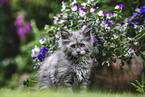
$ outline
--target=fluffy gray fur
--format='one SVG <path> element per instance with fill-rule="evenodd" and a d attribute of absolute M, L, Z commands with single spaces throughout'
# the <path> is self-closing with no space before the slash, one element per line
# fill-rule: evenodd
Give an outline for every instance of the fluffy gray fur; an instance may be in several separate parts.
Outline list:
<path fill-rule="evenodd" d="M 63 28 L 60 28 L 60 32 L 61 36 L 60 41 L 61 46 L 61 50 L 59 51 L 57 51 L 53 54 L 46 58 L 42 65 L 41 64 L 40 69 L 38 72 L 38 80 L 37 85 L 39 89 L 49 88 L 54 87 L 54 88 L 58 87 L 65 87 L 71 89 L 74 87 L 79 87 L 81 84 L 81 88 L 86 88 L 87 86 L 91 70 L 92 64 L 92 60 L 90 57 L 93 47 L 93 41 L 90 27 L 88 26 L 82 30 L 72 31 L 71 32 Z"/>

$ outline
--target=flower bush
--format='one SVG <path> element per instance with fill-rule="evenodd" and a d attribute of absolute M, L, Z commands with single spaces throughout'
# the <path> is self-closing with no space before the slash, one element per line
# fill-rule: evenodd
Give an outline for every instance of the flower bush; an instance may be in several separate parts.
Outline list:
<path fill-rule="evenodd" d="M 67 3 L 63 0 L 62 2 L 62 6 L 61 13 L 54 16 L 53 26 L 46 25 L 45 28 L 47 35 L 48 36 L 42 37 L 40 40 L 41 45 L 42 43 L 42 47 L 38 47 L 36 46 L 32 49 L 32 53 L 31 56 L 37 63 L 34 68 L 39 68 L 45 58 L 46 57 L 53 53 L 55 50 L 60 49 L 59 43 L 58 41 L 60 37 L 59 33 L 59 28 L 60 26 L 66 28 L 70 30 L 75 30 L 80 29 L 88 25 L 89 24 L 91 24 L 92 31 L 94 39 L 94 49 L 93 53 L 91 57 L 93 58 L 97 65 L 106 65 L 111 66 L 111 62 L 107 60 L 109 59 L 110 57 L 111 61 L 116 62 L 116 58 L 121 59 L 122 61 L 122 65 L 124 65 L 124 61 L 126 60 L 130 60 L 132 57 L 132 55 L 138 55 L 136 56 L 142 55 L 144 50 L 142 49 L 141 49 L 143 45 L 143 40 L 145 28 L 145 6 L 141 6 L 138 10 L 137 8 L 136 11 L 132 17 L 125 19 L 121 18 L 123 17 L 122 10 L 124 6 L 124 4 L 120 4 L 115 6 L 114 8 L 114 12 L 112 13 L 107 13 L 99 9 L 100 8 L 95 5 L 99 2 L 95 0 L 87 0 L 84 2 L 77 0 L 69 0 Z"/>

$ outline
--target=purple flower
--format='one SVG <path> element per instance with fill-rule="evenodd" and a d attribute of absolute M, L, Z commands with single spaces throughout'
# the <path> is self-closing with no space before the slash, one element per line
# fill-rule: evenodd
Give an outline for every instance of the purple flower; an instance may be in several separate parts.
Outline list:
<path fill-rule="evenodd" d="M 40 68 L 40 65 L 38 64 L 35 65 L 36 68 Z"/>
<path fill-rule="evenodd" d="M 114 26 L 112 25 L 116 22 L 114 21 L 110 21 L 110 26 Z"/>
<path fill-rule="evenodd" d="M 132 46 L 130 46 L 130 49 L 134 50 L 136 49 Z"/>
<path fill-rule="evenodd" d="M 84 9 L 82 6 L 79 14 L 81 17 L 84 17 L 87 12 L 87 9 Z"/>
<path fill-rule="evenodd" d="M 84 20 L 84 17 L 81 17 L 82 20 Z"/>
<path fill-rule="evenodd" d="M 144 13 L 145 11 L 145 6 L 141 6 L 140 9 L 140 14 Z"/>
<path fill-rule="evenodd" d="M 86 22 L 85 24 L 84 22 L 84 26 L 87 26 Z"/>
<path fill-rule="evenodd" d="M 107 14 L 113 16 L 113 13 L 112 13 Z"/>
<path fill-rule="evenodd" d="M 25 26 L 26 33 L 30 33 L 31 29 L 31 27 L 30 23 L 25 23 L 24 28 Z"/>
<path fill-rule="evenodd" d="M 124 24 L 124 22 L 120 22 L 121 26 L 121 28 Z"/>
<path fill-rule="evenodd" d="M 136 16 L 139 15 L 136 11 L 133 16 L 132 15 L 133 19 L 136 19 Z"/>
<path fill-rule="evenodd" d="M 81 6 L 81 10 L 86 13 L 87 13 L 87 9 L 86 9 L 82 7 Z"/>
<path fill-rule="evenodd" d="M 109 23 L 107 19 L 102 20 L 107 24 L 108 27 L 109 25 Z"/>
<path fill-rule="evenodd" d="M 48 48 L 44 47 L 42 48 L 41 48 L 39 52 L 42 53 L 43 53 L 47 54 L 49 50 Z"/>
<path fill-rule="evenodd" d="M 18 16 L 16 19 L 15 24 L 18 28 L 19 27 L 23 24 L 24 20 L 24 16 Z"/>
<path fill-rule="evenodd" d="M 44 54 L 38 54 L 38 58 L 40 62 L 41 60 L 41 63 L 44 59 Z"/>
<path fill-rule="evenodd" d="M 53 23 L 56 24 L 57 24 L 58 17 L 54 16 L 53 19 L 54 17 Z"/>
<path fill-rule="evenodd" d="M 16 19 L 15 24 L 17 27 L 17 32 L 20 37 L 24 37 L 26 34 L 30 33 L 31 29 L 31 27 L 30 23 L 25 23 L 24 20 L 24 16 L 18 16 Z"/>
<path fill-rule="evenodd" d="M 96 37 L 96 33 L 93 33 L 93 37 Z"/>
<path fill-rule="evenodd" d="M 135 25 L 135 23 L 133 22 L 129 22 L 128 25 L 130 27 L 134 27 Z"/>
<path fill-rule="evenodd" d="M 31 27 L 29 23 L 27 23 L 23 26 L 21 26 L 17 28 L 17 31 L 20 37 L 24 37 L 26 34 L 30 33 L 31 29 Z"/>
<path fill-rule="evenodd" d="M 56 38 L 57 37 L 52 37 L 52 38 L 55 43 Z"/>
<path fill-rule="evenodd" d="M 22 81 L 22 84 L 25 85 L 23 86 L 28 85 L 28 81 Z"/>
<path fill-rule="evenodd" d="M 93 38 L 94 45 L 97 45 L 98 44 L 98 40 L 95 38 Z"/>
<path fill-rule="evenodd" d="M 140 45 L 140 43 L 136 44 L 139 45 Z"/>
<path fill-rule="evenodd" d="M 106 12 L 103 12 L 103 15 L 106 16 Z"/>
<path fill-rule="evenodd" d="M 62 14 L 57 14 L 58 17 L 62 17 L 64 15 Z"/>
<path fill-rule="evenodd" d="M 26 33 L 26 30 L 22 27 L 18 28 L 18 31 L 17 31 L 20 37 L 24 37 Z"/>
<path fill-rule="evenodd" d="M 90 9 L 90 12 L 93 12 L 97 10 L 98 8 L 99 7 L 94 7 Z"/>
<path fill-rule="evenodd" d="M 65 0 L 63 0 L 62 2 L 64 5 L 65 1 Z"/>
<path fill-rule="evenodd" d="M 31 56 L 33 59 L 34 61 L 36 59 L 36 55 L 35 54 L 31 54 Z"/>
<path fill-rule="evenodd" d="M 9 3 L 11 1 L 9 0 L 0 0 L 0 6 L 1 6 L 5 3 Z"/>
<path fill-rule="evenodd" d="M 41 37 L 41 40 L 44 40 L 45 38 L 46 37 Z"/>
<path fill-rule="evenodd" d="M 119 4 L 119 7 L 123 8 L 124 6 L 124 4 Z"/>

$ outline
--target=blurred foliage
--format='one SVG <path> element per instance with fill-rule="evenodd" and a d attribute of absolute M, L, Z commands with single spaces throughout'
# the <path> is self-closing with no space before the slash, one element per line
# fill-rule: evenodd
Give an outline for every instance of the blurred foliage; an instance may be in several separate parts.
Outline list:
<path fill-rule="evenodd" d="M 9 4 L 3 4 L 0 8 L 0 51 L 0 87 L 5 85 L 10 88 L 14 88 L 18 86 L 20 82 L 19 82 L 21 75 L 25 74 L 26 73 L 30 74 L 32 71 L 34 65 L 33 61 L 31 57 L 31 50 L 34 45 L 38 45 L 39 43 L 39 39 L 45 34 L 41 32 L 44 32 L 43 27 L 44 29 L 45 24 L 47 24 L 51 25 L 52 23 L 53 15 L 56 14 L 61 7 L 61 0 L 57 0 L 53 1 L 49 0 L 10 0 Z M 27 21 L 31 21 L 32 30 L 31 33 L 23 37 L 19 37 L 18 33 L 17 35 L 16 27 L 14 24 L 15 20 L 18 15 L 24 15 L 26 20 Z"/>
<path fill-rule="evenodd" d="M 2 86 L 6 86 L 10 88 L 15 88 L 20 85 L 22 80 L 25 80 L 25 78 L 32 76 L 30 75 L 33 70 L 32 70 L 35 63 L 32 59 L 31 57 L 31 53 L 32 47 L 41 45 L 39 41 L 41 37 L 45 36 L 46 32 L 44 29 L 45 24 L 52 25 L 53 23 L 53 16 L 60 12 L 62 0 L 10 0 L 9 4 L 3 4 L 0 8 L 0 59 L 0 87 Z M 103 10 L 111 13 L 116 5 L 121 3 L 125 4 L 125 8 L 123 10 L 124 14 L 124 18 L 131 16 L 134 12 L 134 10 L 140 6 L 141 6 L 145 5 L 145 1 L 143 0 L 97 0 L 99 1 L 96 6 L 100 7 Z M 23 37 L 19 37 L 16 30 L 16 26 L 14 24 L 15 20 L 18 15 L 24 15 L 26 20 L 30 22 L 32 29 L 31 33 Z M 69 0 L 64 0 L 67 1 Z"/>

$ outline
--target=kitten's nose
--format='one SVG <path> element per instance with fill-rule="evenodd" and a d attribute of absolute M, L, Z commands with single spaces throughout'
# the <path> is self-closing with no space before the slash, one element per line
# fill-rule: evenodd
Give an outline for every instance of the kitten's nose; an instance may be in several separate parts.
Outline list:
<path fill-rule="evenodd" d="M 80 53 L 80 49 L 78 47 L 76 51 L 78 52 L 76 53 Z"/>

